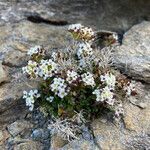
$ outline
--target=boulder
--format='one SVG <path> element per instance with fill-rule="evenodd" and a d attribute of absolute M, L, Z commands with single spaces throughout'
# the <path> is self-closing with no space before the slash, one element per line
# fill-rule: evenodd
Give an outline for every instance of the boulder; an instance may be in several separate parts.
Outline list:
<path fill-rule="evenodd" d="M 134 26 L 128 31 L 124 34 L 124 39 L 123 37 L 122 45 L 117 47 L 115 50 L 114 55 L 114 60 L 115 66 L 121 70 L 122 70 L 122 72 L 135 79 L 144 81 L 148 83 L 150 83 L 150 22 L 148 22 L 146 21 Z"/>
<path fill-rule="evenodd" d="M 34 126 L 29 122 L 24 120 L 19 120 L 17 121 L 16 121 L 13 123 L 7 126 L 8 131 L 14 138 L 16 136 L 22 132 L 28 129 L 28 130 Z"/>

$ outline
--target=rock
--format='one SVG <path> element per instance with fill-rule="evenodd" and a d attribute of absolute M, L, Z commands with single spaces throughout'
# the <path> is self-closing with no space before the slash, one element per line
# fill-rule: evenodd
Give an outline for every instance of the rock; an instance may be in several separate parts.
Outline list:
<path fill-rule="evenodd" d="M 150 41 L 149 43 L 150 35 L 150 22 L 146 22 L 146 21 L 134 26 L 131 29 L 125 33 L 123 40 L 122 45 L 115 49 L 114 59 L 115 61 L 115 65 L 125 73 L 129 76 L 139 80 L 142 80 L 146 82 L 150 83 Z"/>
<path fill-rule="evenodd" d="M 30 48 L 37 45 L 43 45 L 44 47 L 47 51 L 51 51 L 54 48 L 58 48 L 56 49 L 62 48 L 65 46 L 63 45 L 68 45 L 69 37 L 70 34 L 68 34 L 67 27 L 63 27 L 55 26 L 44 24 L 35 24 L 31 22 L 27 21 L 21 21 L 23 22 L 16 23 L 12 25 L 7 26 L 6 25 L 4 30 L 8 30 L 11 32 L 7 33 L 7 36 L 5 37 L 5 41 L 3 41 L 3 33 L 4 32 L 0 33 L 0 41 L 2 41 L 2 44 L 0 44 L 1 53 L 0 55 L 0 59 L 3 59 L 3 63 L 12 66 L 16 67 L 21 66 L 30 58 L 26 57 L 26 53 L 28 50 Z M 0 29 L 2 29 L 3 31 L 3 27 L 0 27 Z"/>
<path fill-rule="evenodd" d="M 37 81 L 29 80 L 31 81 L 24 79 L 24 82 L 13 82 L 5 84 L 1 86 L 0 87 L 0 108 L 1 108 L 0 112 L 4 112 L 4 111 L 9 109 L 10 108 L 14 107 L 14 105 L 18 103 L 18 100 L 20 100 L 22 96 L 23 90 L 29 90 L 27 89 L 37 88 L 38 84 L 38 82 Z M 23 76 L 22 77 L 23 79 Z"/>
<path fill-rule="evenodd" d="M 79 139 L 81 140 L 76 140 L 72 141 L 68 144 L 66 145 L 62 148 L 60 149 L 63 150 L 99 150 L 101 149 L 92 142 L 94 141 L 90 141 L 83 139 Z"/>
<path fill-rule="evenodd" d="M 1 2 L 0 5 L 1 14 L 0 21 L 0 25 L 4 25 L 8 23 L 13 24 L 21 21 L 27 19 L 36 23 L 44 23 L 56 25 L 63 25 L 69 23 L 82 23 L 86 25 L 90 25 L 96 27 L 98 29 L 119 30 L 123 31 L 128 29 L 134 24 L 139 22 L 143 20 L 150 20 L 149 10 L 150 2 L 146 0 L 139 0 L 135 1 L 135 0 L 130 1 L 130 0 L 125 1 L 121 0 L 115 1 L 105 0 L 93 0 L 95 1 L 87 0 L 78 1 L 74 0 L 70 1 L 71 0 L 65 0 L 54 1 L 46 0 L 41 2 L 37 1 L 29 1 L 31 0 L 26 1 L 22 0 L 20 1 L 14 0 L 16 1 Z"/>
<path fill-rule="evenodd" d="M 32 141 L 28 141 L 23 143 L 22 143 L 15 146 L 14 145 L 14 150 L 42 150 L 43 148 L 41 143 Z"/>
<path fill-rule="evenodd" d="M 14 137 L 23 131 L 27 129 L 30 129 L 33 125 L 30 123 L 24 120 L 19 120 L 7 126 L 8 132 Z"/>
<path fill-rule="evenodd" d="M 0 142 L 3 138 L 3 133 L 0 129 Z"/>
<path fill-rule="evenodd" d="M 130 138 L 127 146 L 128 149 L 137 150 L 146 150 L 150 148 L 150 136 L 146 134 L 142 133 L 144 134 L 138 135 L 140 136 L 135 136 Z"/>
<path fill-rule="evenodd" d="M 5 142 L 9 137 L 10 136 L 7 131 L 3 129 L 4 130 L 0 130 L 0 145 L 4 145 Z"/>
<path fill-rule="evenodd" d="M 147 107 L 146 103 L 139 103 L 138 106 L 143 109 L 145 109 Z"/>
<path fill-rule="evenodd" d="M 4 145 L 1 146 L 0 144 L 0 149 L 2 150 L 6 150 Z"/>
<path fill-rule="evenodd" d="M 63 139 L 59 136 L 55 134 L 55 136 L 54 134 L 51 138 L 51 150 L 56 150 L 63 147 L 64 145 L 68 143 L 67 141 Z"/>
<path fill-rule="evenodd" d="M 44 140 L 48 139 L 50 134 L 48 130 L 40 129 L 36 129 L 32 132 L 31 136 L 33 139 L 38 140 Z"/>
<path fill-rule="evenodd" d="M 28 58 L 26 54 L 27 53 L 22 53 L 22 52 L 15 50 L 17 51 L 10 51 L 6 54 L 4 59 L 3 60 L 3 64 L 4 64 L 10 67 L 20 67 L 26 64 L 28 60 Z"/>
<path fill-rule="evenodd" d="M 4 67 L 1 63 L 0 61 L 0 83 L 7 81 L 8 81 L 8 75 L 5 69 L 4 68 Z"/>
<path fill-rule="evenodd" d="M 95 138 L 95 139 L 97 142 L 99 146 L 103 150 L 112 148 L 111 149 L 125 150 L 125 144 L 124 146 L 125 138 L 123 135 L 125 133 L 121 132 L 121 131 L 120 127 L 114 126 L 113 124 L 109 123 L 103 123 L 99 120 L 95 120 L 92 125 Z"/>
<path fill-rule="evenodd" d="M 149 101 L 150 97 L 150 90 L 149 85 L 146 85 L 144 88 L 143 86 L 139 84 L 136 85 L 136 86 L 139 90 L 137 92 L 139 92 L 137 96 L 136 95 L 136 100 L 138 103 L 137 107 L 136 105 L 126 103 L 124 106 L 125 112 L 124 120 L 125 126 L 128 130 L 131 130 L 138 133 L 143 132 L 144 129 L 144 132 L 149 132 L 150 130 L 150 109 L 149 111 L 150 103 Z M 130 97 L 131 101 L 133 100 L 131 99 L 135 99 L 134 97 Z M 141 107 L 143 108 L 145 109 L 141 109 Z M 139 85 L 139 87 L 137 86 Z M 140 90 L 141 89 L 141 92 Z"/>

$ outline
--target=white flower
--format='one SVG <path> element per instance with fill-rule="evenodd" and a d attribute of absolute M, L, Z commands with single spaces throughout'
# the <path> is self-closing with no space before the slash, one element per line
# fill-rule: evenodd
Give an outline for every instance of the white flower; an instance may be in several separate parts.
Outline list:
<path fill-rule="evenodd" d="M 68 29 L 70 32 L 76 33 L 76 38 L 81 40 L 91 42 L 89 41 L 93 40 L 94 36 L 94 30 L 93 32 L 92 28 L 86 27 L 80 24 L 72 24 L 74 25 L 70 25 Z"/>
<path fill-rule="evenodd" d="M 119 117 L 119 116 L 124 114 L 124 110 L 122 104 L 121 103 L 119 104 L 115 107 L 115 116 L 118 117 Z"/>
<path fill-rule="evenodd" d="M 46 98 L 47 101 L 52 102 L 53 102 L 54 98 L 53 96 L 50 96 Z"/>
<path fill-rule="evenodd" d="M 58 54 L 56 52 L 52 52 L 52 53 L 51 57 L 53 61 L 56 61 L 57 59 Z"/>
<path fill-rule="evenodd" d="M 114 103 L 114 97 L 113 99 L 114 95 L 114 94 L 108 86 L 106 86 L 106 87 L 102 89 L 101 98 L 102 101 L 106 101 L 106 103 L 110 104 L 108 105 L 113 105 Z"/>
<path fill-rule="evenodd" d="M 126 90 L 126 95 L 129 96 L 131 95 L 132 91 L 135 91 L 135 86 L 134 82 L 130 82 L 132 83 L 128 83 L 128 85 L 124 87 L 125 92 Z"/>
<path fill-rule="evenodd" d="M 95 89 L 97 90 L 93 91 L 93 94 L 97 95 L 96 96 L 96 101 L 106 102 L 107 104 L 112 105 L 114 104 L 114 93 L 110 91 L 112 90 L 108 89 L 110 88 L 106 86 L 105 88 L 101 89 Z"/>
<path fill-rule="evenodd" d="M 33 90 L 28 91 L 30 92 L 24 91 L 23 92 L 23 99 L 27 100 L 26 101 L 26 106 L 28 106 L 30 111 L 32 111 L 34 107 L 35 99 L 40 97 L 40 94 L 39 94 L 37 89 Z"/>
<path fill-rule="evenodd" d="M 30 48 L 28 52 L 26 53 L 31 56 L 34 54 L 36 54 L 40 53 L 40 52 L 42 48 L 41 46 L 37 46 Z"/>
<path fill-rule="evenodd" d="M 93 74 L 89 73 L 91 72 L 86 72 L 88 73 L 85 73 L 81 75 L 82 79 L 82 81 L 83 81 L 85 85 L 91 85 L 92 87 L 95 86 L 95 82 L 94 79 Z"/>
<path fill-rule="evenodd" d="M 70 84 L 75 81 L 76 81 L 79 76 L 77 73 L 78 72 L 68 70 L 67 72 L 67 76 L 66 81 Z"/>
<path fill-rule="evenodd" d="M 92 94 L 96 95 L 96 101 L 99 101 L 97 102 L 102 101 L 101 98 L 101 93 L 99 89 L 95 89 L 97 90 L 94 90 Z"/>
<path fill-rule="evenodd" d="M 118 40 L 118 34 L 114 33 L 113 34 L 113 38 L 116 40 Z"/>
<path fill-rule="evenodd" d="M 92 56 L 93 52 L 93 49 L 92 49 L 90 44 L 88 43 L 80 43 L 78 46 L 77 55 L 79 59 L 83 59 L 81 58 Z"/>
<path fill-rule="evenodd" d="M 101 75 L 100 78 L 102 82 L 105 82 L 110 89 L 114 89 L 116 81 L 116 77 L 114 75 L 110 73 L 106 73 L 105 75 Z"/>
<path fill-rule="evenodd" d="M 60 78 L 55 78 L 54 77 L 53 82 L 50 86 L 51 90 L 52 91 L 61 98 L 64 98 L 68 93 L 69 92 L 67 88 L 67 84 L 66 84 L 64 79 Z"/>
<path fill-rule="evenodd" d="M 57 74 L 58 65 L 50 59 L 46 60 L 41 60 L 39 67 L 39 70 L 38 75 L 43 78 L 46 79 L 49 77 L 52 77 L 56 72 Z"/>
<path fill-rule="evenodd" d="M 94 35 L 94 30 L 93 32 L 92 28 L 88 27 L 82 27 L 81 32 L 83 35 L 84 36 L 89 36 L 89 37 Z"/>
<path fill-rule="evenodd" d="M 71 24 L 73 25 L 69 25 L 68 30 L 71 31 L 77 32 L 79 30 L 83 27 L 81 24 Z"/>
<path fill-rule="evenodd" d="M 29 60 L 28 63 L 28 65 L 22 68 L 23 73 L 27 73 L 27 74 L 31 76 L 29 77 L 37 77 L 38 73 L 38 66 L 37 68 L 38 64 L 34 61 Z"/>

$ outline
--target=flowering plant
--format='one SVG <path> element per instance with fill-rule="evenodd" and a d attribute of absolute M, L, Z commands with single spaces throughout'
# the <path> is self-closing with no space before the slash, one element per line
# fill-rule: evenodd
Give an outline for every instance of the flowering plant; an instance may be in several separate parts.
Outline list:
<path fill-rule="evenodd" d="M 123 97 L 130 96 L 135 90 L 133 85 L 130 81 L 120 74 L 116 73 L 116 70 L 111 67 L 113 63 L 112 55 L 113 47 L 113 43 L 117 42 L 117 38 L 116 34 L 112 35 L 112 40 L 110 45 L 102 48 L 102 49 L 97 45 L 95 45 L 96 34 L 91 28 L 83 26 L 81 24 L 77 24 L 73 25 L 70 25 L 68 30 L 72 35 L 74 39 L 72 43 L 64 49 L 56 52 L 52 52 L 50 58 L 46 60 L 46 53 L 44 48 L 40 46 L 33 47 L 28 52 L 30 59 L 27 66 L 23 67 L 23 73 L 27 74 L 31 78 L 41 78 L 41 85 L 38 92 L 37 90 L 32 90 L 28 92 L 24 91 L 23 97 L 26 101 L 26 104 L 32 112 L 34 108 L 34 104 L 37 103 L 42 107 L 44 111 L 51 115 L 55 117 L 64 119 L 68 118 L 72 118 L 78 112 L 84 111 L 84 117 L 89 118 L 98 117 L 102 109 L 108 109 L 113 112 L 115 118 L 119 118 L 123 113 L 123 101 L 121 100 Z M 117 95 L 121 95 L 121 97 Z"/>

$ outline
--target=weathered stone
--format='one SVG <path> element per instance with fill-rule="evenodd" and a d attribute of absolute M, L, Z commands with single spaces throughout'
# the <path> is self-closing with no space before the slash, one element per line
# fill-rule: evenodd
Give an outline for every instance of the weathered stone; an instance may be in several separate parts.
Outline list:
<path fill-rule="evenodd" d="M 62 139 L 63 138 L 59 136 L 55 134 L 55 135 L 52 136 L 51 141 L 51 150 L 56 150 L 63 147 L 66 143 L 68 143 L 66 140 Z"/>
<path fill-rule="evenodd" d="M 7 128 L 10 134 L 14 137 L 26 129 L 30 129 L 33 125 L 30 123 L 24 120 L 19 120 L 7 126 Z"/>
<path fill-rule="evenodd" d="M 6 150 L 4 145 L 1 146 L 0 144 L 0 149 L 2 150 Z"/>
<path fill-rule="evenodd" d="M 4 64 L 10 67 L 19 67 L 25 65 L 27 63 L 28 57 L 27 58 L 26 53 L 23 53 L 19 51 L 9 51 L 5 56 L 5 58 L 3 60 L 3 64 Z"/>
<path fill-rule="evenodd" d="M 127 145 L 127 149 L 134 150 L 148 150 L 150 147 L 150 136 L 147 134 L 143 133 L 140 135 L 131 137 L 128 142 Z"/>
<path fill-rule="evenodd" d="M 125 0 L 127 1 L 120 0 L 114 1 L 116 0 L 93 0 L 95 1 L 87 0 L 78 1 L 74 0 L 70 1 L 70 0 L 59 0 L 51 1 L 53 0 L 35 1 L 28 0 L 26 1 L 22 0 L 18 1 L 14 0 L 12 1 L 2 1 L 0 4 L 1 15 L 0 20 L 0 25 L 3 25 L 7 23 L 13 23 L 18 22 L 22 20 L 29 19 L 37 23 L 44 23 L 56 25 L 62 25 L 66 23 L 76 23 L 80 22 L 84 24 L 91 25 L 97 27 L 97 29 L 121 30 L 126 30 L 134 24 L 139 22 L 143 20 L 150 20 L 150 9 L 149 11 L 150 3 L 148 0 Z"/>
<path fill-rule="evenodd" d="M 125 33 L 123 40 L 122 45 L 115 49 L 115 55 L 114 53 L 115 59 L 115 63 L 117 67 L 123 71 L 128 75 L 136 79 L 143 80 L 146 82 L 150 83 L 150 42 L 150 22 L 146 22 L 146 21 L 140 24 L 133 26 L 130 30 Z"/>
<path fill-rule="evenodd" d="M 36 45 L 43 45 L 46 50 L 48 51 L 52 51 L 54 47 L 55 48 L 58 48 L 56 49 L 62 48 L 67 45 L 68 45 L 69 35 L 67 29 L 67 27 L 63 27 L 55 26 L 44 24 L 35 24 L 31 22 L 27 21 L 24 21 L 17 23 L 5 27 L 5 30 L 14 30 L 11 32 L 7 33 L 7 35 L 4 43 L 3 38 L 3 33 L 4 32 L 0 33 L 0 42 L 2 39 L 2 44 L 0 44 L 0 51 L 1 51 L 0 55 L 0 59 L 3 59 L 4 63 L 9 65 L 9 64 L 13 66 L 20 66 L 24 64 L 27 59 L 29 59 L 30 58 L 26 57 L 26 53 L 28 50 L 30 48 Z M 3 29 L 3 27 L 0 27 L 0 29 L 4 30 Z"/>
<path fill-rule="evenodd" d="M 36 129 L 32 132 L 31 137 L 36 140 L 41 140 L 41 141 L 49 138 L 50 132 L 48 130 L 40 129 Z"/>
<path fill-rule="evenodd" d="M 7 81 L 8 81 L 9 77 L 8 79 L 8 74 L 4 68 L 4 67 L 1 63 L 0 61 L 0 83 Z"/>
<path fill-rule="evenodd" d="M 150 130 L 150 101 L 149 103 L 150 97 L 150 89 L 149 85 L 148 85 L 144 87 L 140 84 L 136 84 L 136 86 L 138 94 L 136 97 L 137 102 L 142 103 L 147 106 L 143 109 L 142 110 L 138 104 L 137 106 L 135 105 L 126 103 L 124 107 L 125 111 L 125 115 L 124 119 L 125 127 L 128 129 L 136 132 L 139 133 L 144 131 L 145 132 L 149 132 Z M 135 99 L 134 97 L 130 97 L 129 99 Z"/>
<path fill-rule="evenodd" d="M 4 112 L 6 110 L 10 108 L 16 104 L 17 104 L 17 102 L 22 96 L 23 90 L 27 90 L 33 88 L 37 88 L 38 84 L 38 82 L 36 81 L 30 81 L 30 84 L 28 80 L 24 80 L 24 82 L 13 82 L 5 84 L 1 86 L 0 87 L 0 108 L 1 108 L 0 112 Z M 23 76 L 22 77 L 23 79 Z"/>
<path fill-rule="evenodd" d="M 89 141 L 81 138 L 80 140 L 76 140 L 72 141 L 68 144 L 66 145 L 62 148 L 60 149 L 63 150 L 99 150 L 100 148 L 96 145 L 95 144 L 93 141 Z"/>
<path fill-rule="evenodd" d="M 14 145 L 14 150 L 42 150 L 43 148 L 41 144 L 41 143 L 36 142 L 32 141 L 27 141 L 27 142 L 19 144 L 15 146 Z"/>
<path fill-rule="evenodd" d="M 6 130 L 0 130 L 0 145 L 4 145 L 4 143 L 9 137 L 10 136 Z"/>

